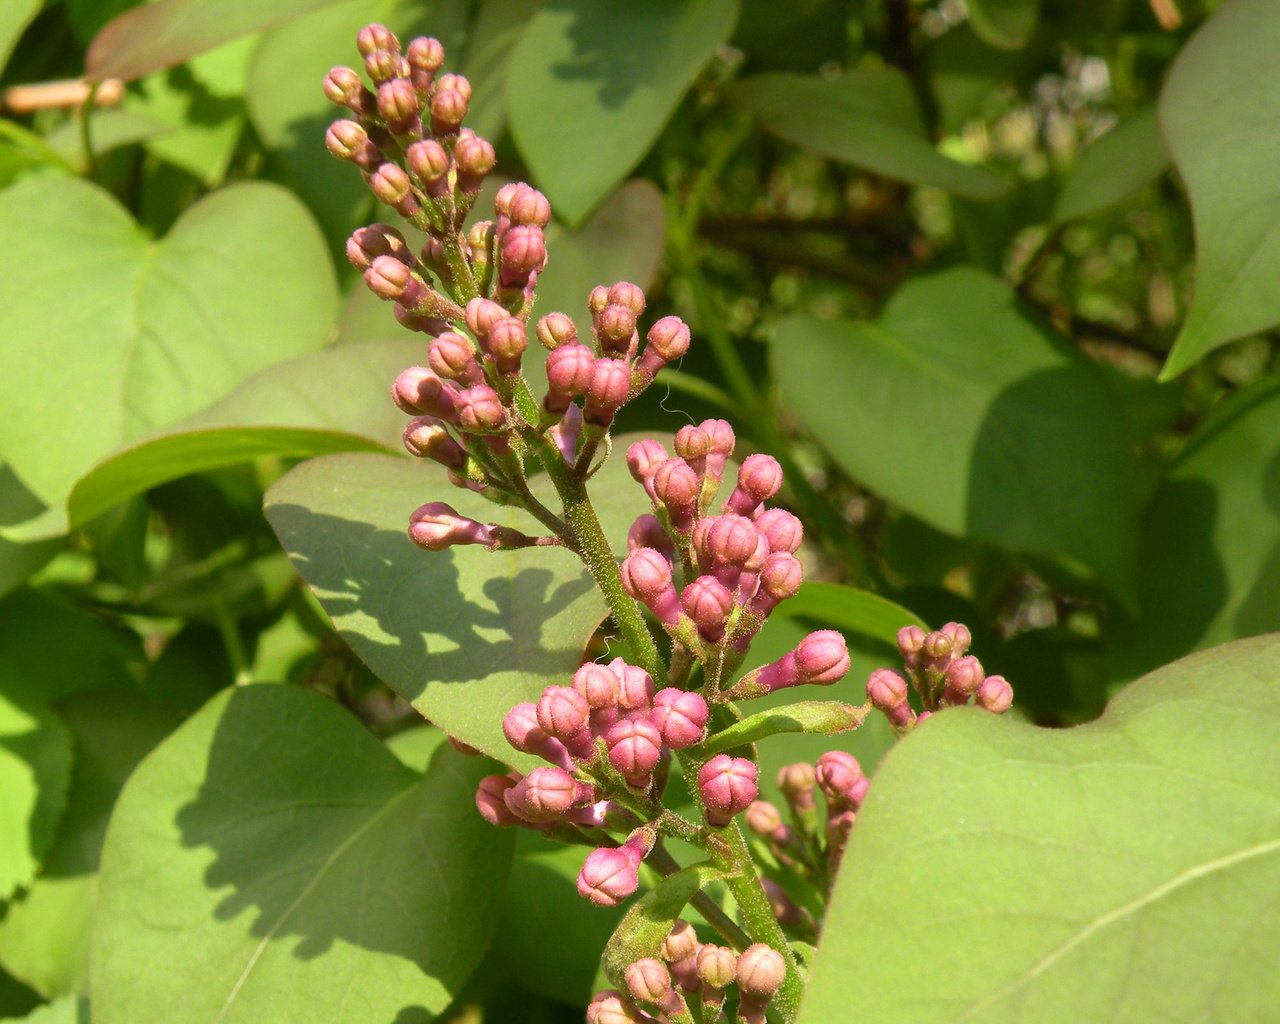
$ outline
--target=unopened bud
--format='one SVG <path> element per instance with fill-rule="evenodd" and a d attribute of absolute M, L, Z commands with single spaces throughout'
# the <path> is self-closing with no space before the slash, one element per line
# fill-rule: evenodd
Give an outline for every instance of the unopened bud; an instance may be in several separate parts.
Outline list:
<path fill-rule="evenodd" d="M 624 559 L 620 568 L 622 586 L 629 596 L 643 604 L 666 626 L 673 627 L 678 623 L 680 603 L 674 583 L 672 569 L 666 557 L 653 548 L 637 548 Z"/>
<path fill-rule="evenodd" d="M 380 23 L 370 23 L 359 30 L 356 39 L 356 46 L 361 55 L 365 56 L 377 50 L 387 50 L 399 54 L 400 46 L 398 39 L 390 29 Z"/>
<path fill-rule="evenodd" d="M 687 531 L 691 526 L 699 495 L 700 483 L 698 476 L 683 459 L 673 458 L 665 461 L 656 468 L 653 478 L 653 486 L 655 497 L 665 508 L 673 528 L 679 531 Z"/>
<path fill-rule="evenodd" d="M 869 782 L 856 758 L 843 751 L 828 751 L 818 758 L 815 774 L 818 785 L 833 808 L 851 808 L 855 810 L 862 804 Z"/>
<path fill-rule="evenodd" d="M 782 508 L 770 508 L 762 511 L 754 517 L 756 528 L 768 541 L 771 552 L 783 552 L 794 554 L 800 547 L 803 536 L 803 527 L 801 521 L 794 515 Z"/>
<path fill-rule="evenodd" d="M 668 460 L 668 454 L 661 444 L 653 439 L 644 439 L 629 446 L 626 453 L 626 463 L 632 478 L 643 485 L 652 499 L 657 500 L 653 490 L 653 478 L 660 465 Z"/>
<path fill-rule="evenodd" d="M 781 487 L 782 471 L 778 461 L 771 456 L 762 454 L 753 454 L 745 459 L 739 469 L 737 485 L 726 503 L 726 509 L 745 515 L 752 515 L 762 503 L 775 495 Z"/>
<path fill-rule="evenodd" d="M 596 359 L 594 352 L 586 346 L 578 344 L 565 344 L 551 351 L 547 356 L 546 367 L 548 389 L 544 404 L 548 411 L 554 413 L 563 413 L 574 397 L 582 394 L 591 382 L 593 369 Z"/>
<path fill-rule="evenodd" d="M 364 110 L 369 101 L 370 94 L 364 86 L 360 76 L 354 69 L 343 66 L 334 66 L 327 74 L 321 87 L 327 99 L 336 105 L 346 107 L 358 113 Z"/>
<path fill-rule="evenodd" d="M 622 658 L 615 658 L 608 666 L 620 680 L 620 686 L 618 702 L 622 709 L 629 711 L 650 708 L 654 695 L 654 686 L 652 678 L 644 669 L 627 664 Z"/>
<path fill-rule="evenodd" d="M 682 610 L 694 623 L 701 638 L 707 643 L 716 644 L 723 638 L 727 620 L 734 607 L 733 594 L 713 576 L 702 576 L 692 581 L 684 587 L 680 597 Z"/>
<path fill-rule="evenodd" d="M 813 765 L 802 762 L 785 765 L 778 773 L 775 780 L 778 787 L 790 805 L 799 815 L 812 810 L 815 806 L 814 792 L 816 781 L 816 775 Z"/>
<path fill-rule="evenodd" d="M 428 361 L 432 369 L 443 378 L 469 385 L 480 383 L 483 379 L 483 372 L 476 358 L 470 342 L 460 334 L 452 331 L 446 331 L 434 338 L 428 347 Z"/>
<path fill-rule="evenodd" d="M 537 767 L 503 794 L 504 801 L 511 812 L 523 820 L 535 824 L 554 820 L 564 815 L 574 806 L 590 802 L 593 795 L 591 787 L 574 779 L 570 773 L 558 767 Z"/>
<path fill-rule="evenodd" d="M 586 1010 L 586 1019 L 589 1024 L 644 1024 L 652 1020 L 647 1014 L 643 1014 L 628 1000 L 615 990 L 606 990 L 595 995 Z"/>
<path fill-rule="evenodd" d="M 429 103 L 431 133 L 437 137 L 456 133 L 467 114 L 469 105 L 468 98 L 459 90 L 443 87 L 443 77 L 433 92 Z"/>
<path fill-rule="evenodd" d="M 402 438 L 405 447 L 411 454 L 421 458 L 428 458 L 452 470 L 461 470 L 466 463 L 467 453 L 449 433 L 445 425 L 436 417 L 425 416 L 412 419 L 404 430 Z"/>
<path fill-rule="evenodd" d="M 759 588 L 749 605 L 749 610 L 758 615 L 767 616 L 777 604 L 796 595 L 803 583 L 803 567 L 797 558 L 784 552 L 778 552 L 768 556 L 759 573 Z"/>
<path fill-rule="evenodd" d="M 605 738 L 610 762 L 615 769 L 629 780 L 644 778 L 652 772 L 661 757 L 662 737 L 656 726 L 645 718 L 632 717 L 620 720 L 610 728 Z"/>
<path fill-rule="evenodd" d="M 472 133 L 462 132 L 455 147 L 453 156 L 458 172 L 458 187 L 465 193 L 473 193 L 479 190 L 485 176 L 492 170 L 496 163 L 496 156 L 493 145 L 486 140 Z"/>
<path fill-rule="evenodd" d="M 378 256 L 391 255 L 412 266 L 417 263 L 410 253 L 404 237 L 396 230 L 384 224 L 374 224 L 366 227 L 357 228 L 350 237 L 346 246 L 346 253 L 349 260 L 355 268 L 362 271 L 367 270 Z"/>
<path fill-rule="evenodd" d="M 428 367 L 408 367 L 398 375 L 391 389 L 393 401 L 403 411 L 411 415 L 428 415 L 452 423 L 457 415 L 453 388 Z"/>
<path fill-rule="evenodd" d="M 744 819 L 749 829 L 760 837 L 771 840 L 777 832 L 784 827 L 780 813 L 775 805 L 766 801 L 756 800 L 751 803 L 745 812 Z"/>
<path fill-rule="evenodd" d="M 668 963 L 673 963 L 686 959 L 695 955 L 698 949 L 698 942 L 697 935 L 692 925 L 687 921 L 681 919 L 675 921 L 668 935 L 663 939 L 660 949 L 661 958 Z"/>
<path fill-rule="evenodd" d="M 579 894 L 596 905 L 608 907 L 615 906 L 635 892 L 639 884 L 638 871 L 639 857 L 625 847 L 615 848 L 598 848 L 588 855 L 578 876 L 577 887 Z"/>
<path fill-rule="evenodd" d="M 522 188 L 517 188 L 511 197 L 508 207 L 507 214 L 513 226 L 532 226 L 544 228 L 550 223 L 552 213 L 550 204 L 546 196 L 532 187 L 526 185 Z"/>
<path fill-rule="evenodd" d="M 370 188 L 376 198 L 387 205 L 398 208 L 407 200 L 412 198 L 412 187 L 407 174 L 398 165 L 388 162 L 380 165 L 370 178 Z"/>
<path fill-rule="evenodd" d="M 977 704 L 990 712 L 998 714 L 1005 712 L 1010 708 L 1013 700 L 1013 691 L 1011 686 L 1003 676 L 993 675 L 985 678 L 977 692 Z"/>
<path fill-rule="evenodd" d="M 577 339 L 576 327 L 570 317 L 563 313 L 553 312 L 542 317 L 537 324 L 536 332 L 539 342 L 546 348 L 550 350 L 560 346 L 574 343 Z"/>
<path fill-rule="evenodd" d="M 705 807 L 708 824 L 714 827 L 722 827 L 728 824 L 734 815 L 746 809 L 758 796 L 758 770 L 755 764 L 744 758 L 735 758 L 727 754 L 719 754 L 707 761 L 699 770 L 697 778 L 700 796 Z"/>
<path fill-rule="evenodd" d="M 472 433 L 485 434 L 497 434 L 503 432 L 509 424 L 507 413 L 496 391 L 486 385 L 481 384 L 459 391 L 456 397 L 456 402 L 458 421 L 462 428 Z"/>
<path fill-rule="evenodd" d="M 644 514 L 635 519 L 628 531 L 627 538 L 628 551 L 633 552 L 641 548 L 651 548 L 658 551 L 672 563 L 674 559 L 674 544 L 656 516 L 649 514 Z"/>
<path fill-rule="evenodd" d="M 912 625 L 901 628 L 897 634 L 897 647 L 905 665 L 909 668 L 914 668 L 919 665 L 926 635 L 924 630 L 917 626 Z"/>
<path fill-rule="evenodd" d="M 753 999 L 770 999 L 783 984 L 786 974 L 786 963 L 782 955 L 762 942 L 747 947 L 739 957 L 737 977 L 740 994 Z"/>
<path fill-rule="evenodd" d="M 596 663 L 588 663 L 581 666 L 575 673 L 573 680 L 573 688 L 586 699 L 589 707 L 594 710 L 611 707 L 617 703 L 621 685 L 620 679 L 607 667 Z"/>
<path fill-rule="evenodd" d="M 364 128 L 355 121 L 347 120 L 339 120 L 330 125 L 326 133 L 326 147 L 330 153 L 338 159 L 349 160 L 366 169 L 381 163 L 381 155 L 378 149 L 370 140 Z"/>
<path fill-rule="evenodd" d="M 482 817 L 492 825 L 503 827 L 513 826 L 521 823 L 521 819 L 512 813 L 506 804 L 503 796 L 517 784 L 511 777 L 502 775 L 490 775 L 480 779 L 475 796 L 475 804 Z"/>
<path fill-rule="evenodd" d="M 512 375 L 520 373 L 522 356 L 527 346 L 527 339 L 524 323 L 514 317 L 506 317 L 492 323 L 489 329 L 486 347 L 499 373 Z"/>
<path fill-rule="evenodd" d="M 713 944 L 704 944 L 698 949 L 696 960 L 698 977 L 711 989 L 722 990 L 735 982 L 737 973 L 738 955 L 730 948 Z"/>
<path fill-rule="evenodd" d="M 886 715 L 895 726 L 904 726 L 911 718 L 911 710 L 908 698 L 908 683 L 897 673 L 884 667 L 873 671 L 867 681 L 867 695 L 872 704 Z"/>
<path fill-rule="evenodd" d="M 445 59 L 445 51 L 439 40 L 432 37 L 416 37 L 407 44 L 404 53 L 405 57 L 411 67 L 416 70 L 435 73 L 443 66 Z"/>
<path fill-rule="evenodd" d="M 573 769 L 573 764 L 564 745 L 546 734 L 538 723 L 536 705 L 530 702 L 523 702 L 514 706 L 504 717 L 502 725 L 504 735 L 510 745 L 518 751 L 541 757 L 555 765 L 568 771 Z"/>
<path fill-rule="evenodd" d="M 699 694 L 670 687 L 657 692 L 653 699 L 653 708 L 650 717 L 660 734 L 663 742 L 673 750 L 681 750 L 699 743 L 705 735 L 705 727 L 710 713 L 705 699 Z"/>
<path fill-rule="evenodd" d="M 405 152 L 406 163 L 410 171 L 431 191 L 439 191 L 429 187 L 444 182 L 449 168 L 449 157 L 443 146 L 434 139 L 422 139 L 411 144 Z"/>
<path fill-rule="evenodd" d="M 532 274 L 539 272 L 545 267 L 547 258 L 545 239 L 541 228 L 533 225 L 518 225 L 509 229 L 502 237 L 500 279 L 503 285 L 510 287 L 519 287 L 524 285 Z"/>
<path fill-rule="evenodd" d="M 431 502 L 419 507 L 410 516 L 409 536 L 414 543 L 430 551 L 439 551 L 455 545 L 479 544 L 486 545 L 493 543 L 494 538 L 490 528 L 469 518 L 461 516 L 445 502 Z"/>
<path fill-rule="evenodd" d="M 410 69 L 405 61 L 396 53 L 388 49 L 376 49 L 365 55 L 364 62 L 365 70 L 375 84 L 380 84 L 398 77 L 407 77 Z"/>
<path fill-rule="evenodd" d="M 585 730 L 589 724 L 590 708 L 587 698 L 573 688 L 562 686 L 550 686 L 545 689 L 536 706 L 538 722 L 543 731 L 567 744 Z"/>
<path fill-rule="evenodd" d="M 593 365 L 591 378 L 586 390 L 583 412 L 584 420 L 588 423 L 605 426 L 612 421 L 617 411 L 627 400 L 631 379 L 629 366 L 624 360 L 600 358 Z"/>
<path fill-rule="evenodd" d="M 376 96 L 378 110 L 389 128 L 395 133 L 401 126 L 408 126 L 417 121 L 420 112 L 419 97 L 411 82 L 403 78 L 395 78 L 379 84 Z"/>
<path fill-rule="evenodd" d="M 594 318 L 596 334 L 603 351 L 609 354 L 620 355 L 628 351 L 636 326 L 636 314 L 626 306 L 611 303 Z"/>
<path fill-rule="evenodd" d="M 979 690 L 985 678 L 985 673 L 978 659 L 970 654 L 954 659 L 947 667 L 944 674 L 946 686 L 946 697 L 951 703 L 963 704 Z"/>

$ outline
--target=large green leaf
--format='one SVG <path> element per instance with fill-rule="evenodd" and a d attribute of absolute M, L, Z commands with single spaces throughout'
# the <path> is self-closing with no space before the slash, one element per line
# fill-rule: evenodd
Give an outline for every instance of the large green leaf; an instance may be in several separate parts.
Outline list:
<path fill-rule="evenodd" d="M 576 226 L 614 189 L 645 155 L 700 69 L 732 32 L 737 16 L 737 0 L 698 0 L 692 3 L 669 0 L 632 0 L 625 4 L 603 4 L 590 0 L 554 0 L 536 14 L 512 54 L 507 79 L 509 113 L 514 139 L 560 218 Z"/>
<path fill-rule="evenodd" d="M 994 46 L 1006 49 L 1017 49 L 1025 45 L 1035 30 L 1039 15 L 1040 0 L 968 0 L 967 7 L 975 32 L 985 41 Z"/>
<path fill-rule="evenodd" d="M 69 734 L 46 705 L 31 703 L 20 706 L 0 695 L 0 899 L 8 899 L 17 888 L 31 882 L 51 842 L 64 806 L 71 773 L 72 747 Z"/>
<path fill-rule="evenodd" d="M 42 0 L 9 0 L 0 10 L 0 71 L 4 67 L 15 45 L 27 26 L 39 11 L 42 5 Z"/>
<path fill-rule="evenodd" d="M 1148 108 L 1126 118 L 1088 146 L 1067 174 L 1054 206 L 1053 219 L 1060 222 L 1089 216 L 1119 204 L 1158 177 L 1168 166 L 1168 158 L 1161 138 L 1154 108 Z"/>
<path fill-rule="evenodd" d="M 279 360 L 321 347 L 332 326 L 337 294 L 331 264 L 317 229 L 301 204 L 284 190 L 264 184 L 241 184 L 217 192 L 187 210 L 163 241 L 150 243 L 125 211 L 100 189 L 73 178 L 49 176 L 24 180 L 0 194 L 0 304 L 8 317 L 0 347 L 7 367 L 0 384 L 6 415 L 0 423 L 0 445 L 17 475 L 46 505 L 61 506 L 77 478 L 104 456 L 146 432 L 180 419 L 226 394 L 251 373 Z M 58 239 L 32 259 L 31 238 Z"/>
<path fill-rule="evenodd" d="M 871 592 L 837 584 L 812 581 L 804 583 L 799 592 L 784 605 L 780 612 L 786 616 L 814 619 L 831 628 L 843 629 L 888 644 L 895 644 L 898 630 L 907 625 L 925 626 L 923 620 L 898 604 Z"/>
<path fill-rule="evenodd" d="M 771 352 L 773 367 L 788 405 L 845 470 L 883 496 L 941 530 L 1029 551 L 1064 555 L 1097 571 L 1120 595 L 1131 598 L 1135 575 L 1136 514 L 1124 422 L 1106 381 L 1090 362 L 1062 346 L 1021 308 L 1009 286 L 977 270 L 964 268 L 912 280 L 891 299 L 878 325 L 796 317 L 780 323 Z"/>
<path fill-rule="evenodd" d="M 151 754 L 130 778 L 118 802 L 103 851 L 100 905 L 94 936 L 92 992 L 94 1022 L 112 1024 L 166 1020 L 250 1022 L 293 1020 L 315 1022 L 427 1020 L 440 1013 L 478 962 L 497 922 L 512 835 L 490 827 L 474 812 L 474 787 L 489 767 L 441 745 L 424 777 L 404 766 L 351 716 L 324 697 L 292 687 L 260 685 L 237 688 L 218 696 Z"/>
<path fill-rule="evenodd" d="M 1112 674 L 1126 680 L 1176 657 L 1221 642 L 1275 629 L 1280 605 L 1280 383 L 1274 377 L 1240 393 L 1218 408 L 1192 439 L 1148 504 L 1139 567 L 1139 619 L 1118 621 L 1113 633 Z"/>
<path fill-rule="evenodd" d="M 1008 182 L 985 170 L 959 163 L 941 155 L 930 142 L 908 78 L 898 69 L 883 67 L 853 70 L 837 79 L 786 73 L 765 74 L 739 82 L 731 91 L 733 101 L 756 116 L 768 131 L 803 148 L 910 184 L 936 186 L 968 198 L 983 200 L 998 198 L 1009 190 Z"/>
<path fill-rule="evenodd" d="M 280 362 L 254 375 L 232 393 L 197 414 L 136 441 L 94 467 L 76 483 L 67 502 L 70 526 L 77 526 L 135 494 L 172 479 L 262 456 L 304 457 L 345 450 L 399 450 L 405 418 L 386 395 L 389 386 L 401 369 L 423 359 L 423 342 L 407 340 L 346 345 Z"/>
<path fill-rule="evenodd" d="M 87 991 L 90 929 L 97 900 L 99 855 L 108 820 L 119 791 L 133 768 L 179 721 L 177 713 L 124 690 L 102 690 L 69 698 L 59 706 L 60 717 L 74 739 L 75 757 L 66 808 L 53 843 L 43 860 L 40 874 L 21 896 L 10 902 L 0 920 L 0 964 L 48 998 Z"/>
<path fill-rule="evenodd" d="M 855 1018 L 886 1024 L 1104 1021 L 1123 1023 L 1271 1020 L 1280 995 L 1274 952 L 1280 947 L 1280 711 L 1280 637 L 1274 634 L 1203 652 L 1160 670 L 1123 692 L 1099 721 L 1069 730 L 1048 731 L 972 709 L 943 711 L 895 749 L 874 778 L 839 874 L 800 1020 L 812 1024 Z"/>
<path fill-rule="evenodd" d="M 1280 10 L 1272 0 L 1235 0 L 1221 8 L 1186 45 L 1174 63 L 1161 96 L 1159 114 L 1169 152 L 1187 188 L 1195 222 L 1197 262 L 1194 300 L 1161 374 L 1166 378 L 1175 376 L 1224 343 L 1280 323 L 1280 298 L 1273 284 L 1280 271 L 1280 190 L 1273 171 L 1280 159 L 1280 83 L 1272 71 L 1274 54 L 1280 46 Z"/>
<path fill-rule="evenodd" d="M 156 70 L 170 67 L 239 37 L 283 23 L 299 15 L 336 2 L 332 0 L 277 0 L 265 5 L 254 0 L 161 0 L 155 3 L 143 4 L 123 13 L 104 26 L 90 44 L 86 57 L 86 73 L 89 78 L 99 80 L 110 77 L 132 79 Z"/>

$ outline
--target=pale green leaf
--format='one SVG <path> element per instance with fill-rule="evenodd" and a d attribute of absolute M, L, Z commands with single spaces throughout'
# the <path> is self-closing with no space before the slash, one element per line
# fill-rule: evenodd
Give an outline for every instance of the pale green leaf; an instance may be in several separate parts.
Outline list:
<path fill-rule="evenodd" d="M 1271 0 L 1235 0 L 1219 9 L 1185 46 L 1171 68 L 1160 100 L 1159 115 L 1170 157 L 1186 185 L 1194 217 L 1196 240 L 1196 276 L 1193 302 L 1162 371 L 1164 380 L 1177 375 L 1220 345 L 1280 323 L 1280 295 L 1273 285 L 1280 271 L 1280 190 L 1274 170 L 1280 162 L 1280 81 L 1274 73 L 1274 55 L 1280 47 L 1280 8 Z"/>
<path fill-rule="evenodd" d="M 560 219 L 576 226 L 627 176 L 649 149 L 699 71 L 731 33 L 737 18 L 737 0 L 699 0 L 690 3 L 667 0 L 632 0 L 624 5 L 598 3 L 593 0 L 552 0 L 535 15 L 512 53 L 507 75 L 510 126 L 518 146 Z"/>
<path fill-rule="evenodd" d="M 1054 206 L 1053 220 L 1060 222 L 1087 217 L 1120 204 L 1154 180 L 1167 169 L 1169 161 L 1161 138 L 1154 108 L 1148 108 L 1123 120 L 1089 145 L 1068 172 Z"/>
<path fill-rule="evenodd" d="M 243 686 L 214 699 L 151 754 L 131 777 L 120 798 L 103 849 L 100 907 L 94 935 L 92 997 L 95 1024 L 142 1024 L 164 1019 L 254 1024 L 291 1019 L 317 1024 L 362 1020 L 431 1019 L 441 1012 L 480 960 L 496 923 L 511 850 L 511 833 L 492 828 L 474 812 L 474 789 L 487 764 L 440 747 L 423 777 L 405 766 L 357 721 L 328 699 L 290 686 Z"/>
<path fill-rule="evenodd" d="M 0 9 L 0 71 L 4 68 L 15 45 L 27 26 L 39 11 L 42 5 L 42 0 L 8 0 Z"/>
<path fill-rule="evenodd" d="M 1280 676 L 1280 636 L 1272 634 L 1203 652 L 1159 670 L 1121 693 L 1100 720 L 1069 730 L 1049 731 L 970 708 L 937 714 L 895 749 L 874 777 L 838 877 L 799 1021 L 818 1024 L 853 1018 L 887 1024 L 1036 1022 L 1040 1024 L 1268 1021 L 1280 999 L 1274 952 L 1280 947 Z"/>

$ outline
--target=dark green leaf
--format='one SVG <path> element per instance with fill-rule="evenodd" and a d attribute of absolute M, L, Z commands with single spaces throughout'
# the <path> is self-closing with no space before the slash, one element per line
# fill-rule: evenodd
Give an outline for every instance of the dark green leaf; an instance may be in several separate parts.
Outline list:
<path fill-rule="evenodd" d="M 1162 378 L 1174 377 L 1223 343 L 1280 323 L 1280 298 L 1273 284 L 1280 271 L 1280 191 L 1276 190 L 1274 170 L 1280 160 L 1280 136 L 1275 132 L 1276 113 L 1280 108 L 1280 80 L 1272 73 L 1273 57 L 1280 45 L 1280 9 L 1270 0 L 1237 0 L 1222 7 L 1196 34 L 1175 60 L 1160 100 L 1159 114 L 1170 156 L 1186 186 L 1195 219 L 1197 263 L 1194 300 L 1162 372 Z"/>
<path fill-rule="evenodd" d="M 511 849 L 511 835 L 490 827 L 474 812 L 474 787 L 488 766 L 441 746 L 424 777 L 400 764 L 384 745 L 337 705 L 313 693 L 289 687 L 260 685 L 230 690 L 211 702 L 144 761 L 122 792 L 103 850 L 100 907 L 95 929 L 92 998 L 95 1018 L 111 1024 L 175 1020 L 342 1022 L 353 1017 L 390 1022 L 401 1012 L 428 1018 L 441 1012 L 481 958 L 496 923 Z"/>
<path fill-rule="evenodd" d="M 1095 570 L 1126 600 L 1134 590 L 1136 518 L 1124 423 L 1104 378 L 1090 362 L 1064 347 L 1020 307 L 1012 290 L 995 278 L 971 269 L 958 269 L 911 281 L 891 299 L 878 325 L 797 317 L 780 323 L 771 356 L 786 402 L 843 468 L 860 481 L 939 529 L 1019 549 L 1064 555 Z"/>
<path fill-rule="evenodd" d="M 781 73 L 756 76 L 735 85 L 730 93 L 733 101 L 759 118 L 764 128 L 781 138 L 818 153 L 910 184 L 936 186 L 972 199 L 991 200 L 1008 193 L 1009 183 L 984 169 L 961 164 L 941 155 L 929 140 L 907 76 L 896 69 L 883 67 L 854 70 L 836 79 Z"/>
<path fill-rule="evenodd" d="M 32 703 L 19 705 L 0 695 L 0 899 L 8 899 L 20 887 L 31 883 L 51 842 L 63 811 L 71 772 L 72 752 L 71 737 L 47 705 Z"/>
<path fill-rule="evenodd" d="M 511 130 L 521 151 L 560 218 L 576 226 L 614 189 L 646 154 L 691 83 L 717 46 L 730 36 L 737 16 L 737 0 L 702 0 L 696 3 L 674 3 L 667 0 L 634 0 L 624 5 L 607 5 L 588 0 L 554 0 L 536 14 L 512 54 L 507 76 Z"/>
<path fill-rule="evenodd" d="M 337 300 L 331 264 L 315 225 L 300 204 L 283 190 L 263 184 L 239 184 L 214 194 L 187 210 L 162 242 L 149 243 L 132 219 L 103 191 L 75 179 L 48 176 L 24 181 L 0 194 L 0 302 L 9 317 L 1 344 L 8 369 L 0 380 L 0 397 L 6 408 L 0 441 L 15 472 L 42 501 L 57 509 L 85 470 L 129 440 L 186 416 L 228 393 L 251 373 L 279 360 L 321 347 L 331 326 Z M 60 239 L 32 260 L 29 247 L 33 236 Z M 75 302 L 66 298 L 74 280 Z"/>
<path fill-rule="evenodd" d="M 1280 977 L 1272 968 L 1280 934 L 1280 768 L 1280 637 L 1273 635 L 1227 645 L 1168 666 L 1126 690 L 1096 723 L 1054 732 L 972 709 L 946 710 L 896 747 L 873 780 L 840 871 L 800 1019 L 803 1024 L 825 1024 L 853 1014 L 880 1024 L 1115 1021 L 1268 1021 L 1280 996 Z"/>
<path fill-rule="evenodd" d="M 813 619 L 827 626 L 847 631 L 889 644 L 895 644 L 898 630 L 907 625 L 927 626 L 920 618 L 896 603 L 871 592 L 843 585 L 811 581 L 803 584 L 799 592 L 786 603 L 783 612 L 786 616 Z"/>

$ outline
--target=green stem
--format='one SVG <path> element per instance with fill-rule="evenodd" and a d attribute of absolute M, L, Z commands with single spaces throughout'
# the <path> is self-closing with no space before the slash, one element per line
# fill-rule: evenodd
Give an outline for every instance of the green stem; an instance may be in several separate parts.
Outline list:
<path fill-rule="evenodd" d="M 543 440 L 540 445 L 543 463 L 561 500 L 566 520 L 573 532 L 577 545 L 576 550 L 603 594 L 616 624 L 641 668 L 648 672 L 659 687 L 665 685 L 666 672 L 654 640 L 637 605 L 622 587 L 617 562 L 586 491 L 585 485 L 564 462 L 554 443 Z"/>
<path fill-rule="evenodd" d="M 689 900 L 708 923 L 734 948 L 741 951 L 751 944 L 751 938 L 704 892 L 700 890 Z M 664 847 L 660 844 L 655 846 L 646 859 L 651 866 L 666 877 L 681 869 L 679 864 Z"/>

